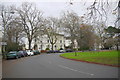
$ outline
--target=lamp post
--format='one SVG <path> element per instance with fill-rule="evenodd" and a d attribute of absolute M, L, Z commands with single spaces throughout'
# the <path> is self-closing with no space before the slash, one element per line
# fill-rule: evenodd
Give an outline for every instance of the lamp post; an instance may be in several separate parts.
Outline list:
<path fill-rule="evenodd" d="M 7 26 L 9 22 L 7 20 L 6 22 L 6 13 L 14 14 L 14 12 L 12 11 L 10 12 L 4 11 L 3 10 L 1 16 L 3 20 L 1 21 L 3 21 L 2 24 L 4 31 L 3 29 L 2 41 L 1 42 L 2 50 L 3 58 L 6 56 L 3 54 L 4 53 L 6 52 L 6 48 L 5 47 L 7 44 L 5 40 L 6 38 L 5 39 L 6 33 L 5 34 L 6 30 L 6 26 Z M 13 19 L 12 18 L 11 19 L 9 14 L 7 17 L 9 17 L 10 19 L 9 20 Z"/>

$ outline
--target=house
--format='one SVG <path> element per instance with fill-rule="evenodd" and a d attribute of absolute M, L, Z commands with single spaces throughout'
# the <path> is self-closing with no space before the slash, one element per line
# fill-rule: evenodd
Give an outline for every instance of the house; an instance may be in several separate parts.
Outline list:
<path fill-rule="evenodd" d="M 66 37 L 65 44 L 66 47 L 70 47 L 72 42 L 70 38 L 71 37 Z M 74 43 L 74 47 L 72 48 L 78 48 L 78 44 L 75 38 Z"/>
<path fill-rule="evenodd" d="M 51 51 L 52 46 L 48 37 L 45 33 L 44 35 L 38 37 L 36 41 L 35 42 L 35 38 L 32 42 L 31 47 L 32 49 L 36 43 L 38 48 L 38 49 L 42 50 L 46 50 L 46 48 L 49 48 Z M 63 48 L 64 50 L 66 43 L 66 37 L 65 39 L 64 35 L 60 34 L 56 34 L 57 39 L 56 42 L 53 46 L 53 50 L 60 50 L 58 49 Z M 25 48 L 28 49 L 28 41 L 26 38 L 25 43 Z M 67 43 L 67 45 L 68 45 L 68 44 Z"/>

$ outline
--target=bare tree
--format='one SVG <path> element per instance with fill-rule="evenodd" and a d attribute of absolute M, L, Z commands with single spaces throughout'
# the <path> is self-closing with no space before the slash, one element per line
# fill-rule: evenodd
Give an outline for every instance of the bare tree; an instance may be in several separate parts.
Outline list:
<path fill-rule="evenodd" d="M 52 51 L 53 49 L 53 48 L 56 43 L 58 39 L 59 32 L 59 28 L 60 24 L 59 26 L 59 20 L 56 18 L 50 17 L 47 19 L 46 19 L 45 23 L 46 21 L 45 28 L 45 33 L 47 36 L 49 40 L 52 47 Z"/>
<path fill-rule="evenodd" d="M 76 30 L 78 29 L 79 25 L 79 17 L 76 13 L 67 11 L 67 12 L 62 14 L 64 15 L 61 17 L 62 25 L 63 29 L 64 27 L 65 34 L 69 34 L 67 35 L 69 36 L 72 43 L 71 42 L 71 46 L 72 50 L 75 46 L 74 41 L 76 38 Z"/>
<path fill-rule="evenodd" d="M 103 30 L 107 27 L 105 23 L 103 22 L 95 22 L 97 23 L 93 25 L 94 27 L 94 28 L 96 35 L 98 35 L 100 41 L 99 45 L 101 45 L 101 48 L 104 48 L 104 44 L 106 39 L 107 39 L 105 30 Z"/>
<path fill-rule="evenodd" d="M 0 21 L 2 25 L 2 29 L 4 30 L 2 30 L 4 37 L 3 38 L 5 39 L 3 39 L 5 42 L 6 30 L 7 29 L 9 22 L 10 24 L 11 20 L 13 20 L 13 14 L 12 16 L 13 12 L 12 12 L 14 8 L 12 7 L 14 6 L 9 6 L 7 7 L 3 5 L 0 5 L 0 16 L 1 20 L 0 18 L 1 21 Z"/>
<path fill-rule="evenodd" d="M 34 4 L 28 3 L 23 3 L 21 7 L 22 8 L 18 8 L 17 11 L 20 17 L 24 30 L 25 34 L 26 33 L 29 44 L 29 49 L 31 49 L 31 42 L 32 42 L 35 37 L 36 39 L 36 34 L 38 31 L 42 26 L 42 15 L 43 13 L 41 11 L 37 10 L 36 6 L 32 5 Z"/>
<path fill-rule="evenodd" d="M 9 39 L 8 40 L 11 41 L 11 42 L 14 41 L 15 43 L 19 43 L 20 38 L 22 38 L 23 37 L 23 27 L 22 27 L 22 24 L 20 22 L 18 18 L 16 18 L 9 23 L 8 25 L 8 28 L 7 28 L 7 35 Z M 10 38 L 9 37 L 10 37 Z"/>
<path fill-rule="evenodd" d="M 8 24 L 15 18 L 13 16 L 14 12 L 13 11 L 15 7 L 11 5 L 12 6 L 7 6 L 0 4 L 0 24 L 2 24 L 2 31 L 3 35 L 2 38 L 2 42 L 6 42 L 7 44 L 7 32 Z M 3 53 L 6 52 L 6 45 L 3 45 L 2 47 L 2 51 Z M 3 55 L 4 57 L 4 54 Z"/>
<path fill-rule="evenodd" d="M 109 19 L 110 21 L 109 17 L 111 17 L 109 16 L 113 14 L 117 16 L 115 16 L 116 18 L 117 19 L 112 22 L 115 23 L 115 27 L 119 27 L 119 23 L 120 17 L 119 15 L 120 11 L 120 0 L 110 1 L 112 0 L 93 0 L 90 5 L 89 7 L 88 5 L 86 16 L 87 14 L 88 19 L 86 19 L 88 23 L 89 22 L 92 24 L 90 25 L 95 25 L 94 28 L 96 32 L 96 33 L 99 37 L 101 46 L 102 46 L 103 49 L 104 47 L 104 45 L 106 38 L 104 29 L 106 28 L 106 24 Z M 74 5 L 74 3 L 70 1 L 70 4 L 73 5 Z M 117 22 L 118 26 L 116 24 Z M 85 3 L 86 5 L 86 2 Z"/>
<path fill-rule="evenodd" d="M 98 22 L 102 21 L 106 23 L 107 23 L 108 19 L 109 21 L 109 16 L 113 14 L 114 14 L 118 15 L 116 14 L 119 7 L 118 8 L 119 5 L 118 2 L 120 1 L 118 0 L 113 1 L 109 0 L 95 0 L 91 2 L 90 7 L 89 5 L 87 9 L 88 11 L 87 10 L 88 14 L 87 12 L 89 18 L 92 23 L 94 23 L 94 21 L 98 21 Z M 116 4 L 117 4 L 118 4 L 117 6 Z M 114 22 L 116 22 L 115 20 Z"/>

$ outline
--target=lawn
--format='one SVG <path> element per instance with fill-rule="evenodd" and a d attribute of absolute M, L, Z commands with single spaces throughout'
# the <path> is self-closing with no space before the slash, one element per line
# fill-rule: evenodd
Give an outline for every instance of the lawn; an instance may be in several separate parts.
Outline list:
<path fill-rule="evenodd" d="M 66 53 L 59 55 L 66 58 L 80 60 L 85 61 L 98 63 L 111 65 L 118 66 L 119 65 L 120 67 L 120 51 L 91 51 L 87 52 L 76 52 L 77 56 L 75 56 L 75 52 L 71 53 Z"/>

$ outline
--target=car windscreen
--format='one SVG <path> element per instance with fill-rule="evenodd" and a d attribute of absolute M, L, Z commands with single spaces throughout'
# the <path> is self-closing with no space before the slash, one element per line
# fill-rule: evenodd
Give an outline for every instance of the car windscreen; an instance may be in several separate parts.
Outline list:
<path fill-rule="evenodd" d="M 15 52 L 9 52 L 9 54 L 15 54 Z"/>
<path fill-rule="evenodd" d="M 23 53 L 23 51 L 19 51 L 18 53 Z"/>

